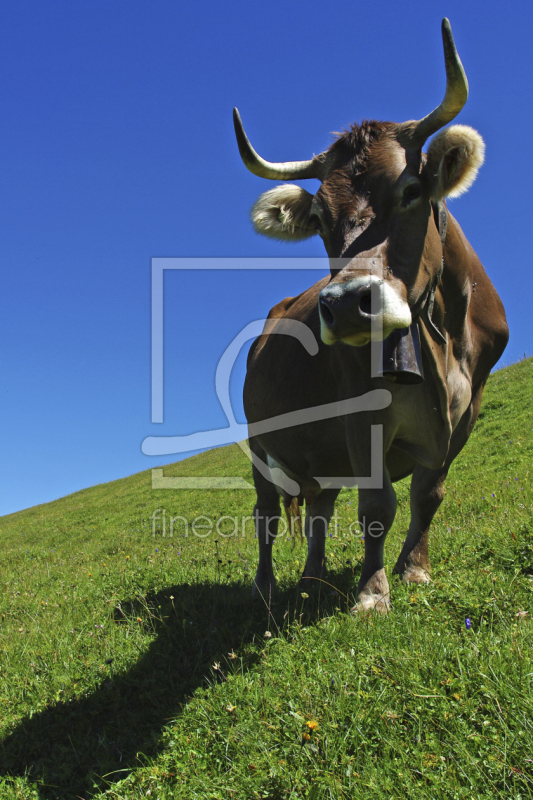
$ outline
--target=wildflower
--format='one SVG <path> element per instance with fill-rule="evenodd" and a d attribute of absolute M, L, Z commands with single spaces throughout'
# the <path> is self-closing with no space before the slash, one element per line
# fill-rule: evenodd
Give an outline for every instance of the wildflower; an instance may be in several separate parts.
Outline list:
<path fill-rule="evenodd" d="M 230 703 L 226 706 L 226 710 L 230 713 L 232 713 L 236 710 L 236 706 L 235 706 Z"/>
<path fill-rule="evenodd" d="M 302 738 L 304 742 L 309 741 L 311 737 L 310 736 L 308 733 L 303 733 Z"/>
<path fill-rule="evenodd" d="M 142 623 L 142 618 L 138 617 L 136 619 L 137 622 Z"/>
<path fill-rule="evenodd" d="M 270 631 L 266 631 L 264 634 L 265 638 L 270 638 L 272 637 L 272 633 Z"/>
<path fill-rule="evenodd" d="M 468 618 L 466 618 L 465 621 L 465 626 L 468 631 L 471 627 L 471 620 Z"/>
<path fill-rule="evenodd" d="M 229 653 L 228 654 L 229 659 L 233 660 L 237 658 L 237 656 L 234 652 L 232 648 L 232 651 Z"/>
<path fill-rule="evenodd" d="M 313 720 L 306 721 L 306 725 L 310 731 L 318 730 L 319 729 L 319 725 L 317 721 Z"/>
<path fill-rule="evenodd" d="M 309 594 L 305 592 L 303 592 L 302 591 L 301 596 L 303 599 L 307 599 L 309 598 Z"/>

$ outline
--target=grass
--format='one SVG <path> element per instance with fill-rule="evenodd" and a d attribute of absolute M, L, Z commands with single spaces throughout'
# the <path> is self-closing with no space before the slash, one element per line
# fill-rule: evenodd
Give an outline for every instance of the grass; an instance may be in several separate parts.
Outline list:
<path fill-rule="evenodd" d="M 0 720 L 0 798 L 109 798 L 116 800 L 183 798 L 376 798 L 533 798 L 533 513 L 531 485 L 533 360 L 527 359 L 490 376 L 479 424 L 448 477 L 446 498 L 434 522 L 431 551 L 433 584 L 412 588 L 391 580 L 393 611 L 387 616 L 349 614 L 364 547 L 348 530 L 356 518 L 356 491 L 341 492 L 336 526 L 328 543 L 329 580 L 314 594 L 297 582 L 306 557 L 299 542 L 281 540 L 274 551 L 280 590 L 270 603 L 252 603 L 250 593 L 257 555 L 252 523 L 253 491 L 152 491 L 150 471 L 97 487 L 1 519 Z M 236 475 L 250 479 L 249 464 L 237 446 L 205 453 L 165 469 L 165 475 Z M 408 524 L 408 480 L 397 484 L 398 514 L 386 546 L 389 577 Z M 169 537 L 169 519 L 179 514 L 190 524 L 199 517 L 238 517 L 239 536 L 230 536 L 232 519 L 219 521 L 219 532 L 199 538 L 178 519 Z M 152 513 L 165 508 L 166 537 L 160 522 L 153 532 Z"/>

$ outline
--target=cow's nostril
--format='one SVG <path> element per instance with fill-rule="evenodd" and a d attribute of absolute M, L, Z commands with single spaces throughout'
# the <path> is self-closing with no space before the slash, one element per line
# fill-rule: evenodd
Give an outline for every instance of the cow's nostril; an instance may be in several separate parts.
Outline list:
<path fill-rule="evenodd" d="M 372 312 L 371 291 L 369 290 L 362 293 L 360 297 L 359 304 L 360 311 L 364 314 L 371 314 Z"/>
<path fill-rule="evenodd" d="M 335 320 L 334 316 L 332 312 L 322 298 L 320 301 L 320 312 L 323 320 L 326 325 L 330 326 L 330 327 L 334 325 Z"/>

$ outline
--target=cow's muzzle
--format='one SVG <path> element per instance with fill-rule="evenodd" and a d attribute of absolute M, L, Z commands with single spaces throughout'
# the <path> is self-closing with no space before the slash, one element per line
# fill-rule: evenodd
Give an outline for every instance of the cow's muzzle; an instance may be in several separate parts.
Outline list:
<path fill-rule="evenodd" d="M 321 291 L 319 297 L 319 308 L 321 323 L 321 337 L 327 345 L 339 340 L 355 346 L 362 346 L 372 340 L 383 340 L 395 329 L 409 327 L 412 318 L 409 305 L 387 281 L 372 275 L 365 275 L 343 282 L 332 282 Z"/>

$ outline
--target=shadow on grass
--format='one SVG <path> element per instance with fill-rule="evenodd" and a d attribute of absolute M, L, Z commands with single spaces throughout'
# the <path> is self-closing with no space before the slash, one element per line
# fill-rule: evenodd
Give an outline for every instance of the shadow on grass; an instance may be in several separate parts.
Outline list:
<path fill-rule="evenodd" d="M 36 785 L 39 797 L 46 800 L 60 798 L 90 798 L 158 754 L 160 734 L 169 721 L 179 715 L 188 697 L 209 680 L 224 680 L 233 662 L 247 670 L 259 659 L 253 642 L 262 643 L 266 629 L 276 632 L 297 616 L 306 626 L 346 605 L 346 600 L 332 592 L 331 587 L 323 583 L 304 604 L 300 592 L 311 590 L 301 585 L 275 594 L 269 615 L 266 603 L 251 600 L 250 586 L 207 584 L 170 586 L 155 594 L 123 601 L 115 610 L 115 624 L 127 626 L 130 618 L 140 617 L 151 627 L 156 638 L 132 669 L 125 673 L 108 675 L 97 690 L 84 698 L 73 698 L 24 719 L 0 746 L 0 776 L 27 776 Z M 355 585 L 353 571 L 330 574 L 328 581 L 345 594 Z M 227 655 L 233 650 L 243 661 L 227 661 Z M 213 662 L 220 662 L 222 669 L 218 673 L 212 669 Z M 290 613 L 283 622 L 286 609 Z"/>

